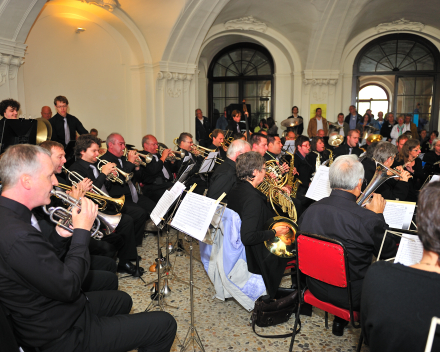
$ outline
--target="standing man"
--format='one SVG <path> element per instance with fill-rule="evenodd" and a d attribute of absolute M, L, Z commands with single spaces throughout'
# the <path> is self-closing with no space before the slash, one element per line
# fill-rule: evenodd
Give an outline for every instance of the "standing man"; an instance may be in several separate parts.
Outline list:
<path fill-rule="evenodd" d="M 52 111 L 50 107 L 48 106 L 43 106 L 41 110 L 41 117 L 47 120 L 50 120 L 52 117 Z"/>
<path fill-rule="evenodd" d="M 338 135 L 340 135 L 344 137 L 348 135 L 349 128 L 349 124 L 348 123 L 344 121 L 344 115 L 343 113 L 339 113 L 337 119 L 337 123 L 338 127 L 335 127 L 339 129 L 337 129 Z"/>
<path fill-rule="evenodd" d="M 28 145 L 17 145 L 8 149 L 0 163 L 0 174 L 3 184 L 3 191 L 0 197 L 0 221 L 2 225 L 0 233 L 0 302 L 9 312 L 19 345 L 46 352 L 61 351 L 108 352 L 132 350 L 139 347 L 139 351 L 169 351 L 174 340 L 176 328 L 175 320 L 168 314 L 163 312 L 140 313 L 129 315 L 132 305 L 131 296 L 121 291 L 82 292 L 81 286 L 89 271 L 90 261 L 88 246 L 90 239 L 90 230 L 97 215 L 97 205 L 86 198 L 82 198 L 81 211 L 76 207 L 72 208 L 72 233 L 57 227 L 58 242 L 71 238 L 71 244 L 63 262 L 58 258 L 56 250 L 53 245 L 46 240 L 37 226 L 30 210 L 50 203 L 50 192 L 57 182 L 49 152 L 40 147 Z"/>
<path fill-rule="evenodd" d="M 364 152 L 358 147 L 359 137 L 360 139 L 360 134 L 359 130 L 355 129 L 349 131 L 347 137 L 346 143 L 343 144 L 338 147 L 334 150 L 334 156 L 335 160 L 338 156 L 349 154 L 347 155 L 355 154 L 359 156 Z"/>
<path fill-rule="evenodd" d="M 89 133 L 83 126 L 79 119 L 74 116 L 67 113 L 68 105 L 68 99 L 64 96 L 57 96 L 54 100 L 54 105 L 58 113 L 49 120 L 52 126 L 52 136 L 51 140 L 61 143 L 64 146 L 66 154 L 66 159 L 69 166 L 73 161 L 69 162 L 73 157 L 73 149 L 76 138 L 76 132 L 81 135 Z"/>
<path fill-rule="evenodd" d="M 380 133 L 380 131 L 383 125 L 384 121 L 383 117 L 383 113 L 381 110 L 378 114 L 378 118 L 377 120 L 373 119 L 371 121 L 371 125 L 376 128 L 377 128 Z M 377 133 L 376 131 L 375 133 Z"/>
<path fill-rule="evenodd" d="M 406 113 L 404 122 L 406 126 L 406 130 L 411 131 L 412 138 L 414 139 L 418 139 L 419 137 L 417 129 L 417 127 L 412 121 L 411 123 L 412 116 L 409 114 L 407 114 Z"/>
<path fill-rule="evenodd" d="M 236 160 L 238 156 L 247 152 L 251 151 L 251 147 L 249 143 L 245 141 L 238 139 L 240 140 L 234 140 L 228 148 L 227 155 L 224 162 L 215 170 L 211 179 L 209 188 L 208 189 L 207 197 L 214 199 L 218 199 L 224 192 L 227 194 L 223 201 L 227 204 L 227 195 L 237 181 L 236 170 Z"/>
<path fill-rule="evenodd" d="M 349 130 L 357 129 L 356 128 L 357 125 L 362 123 L 362 117 L 361 115 L 357 113 L 356 108 L 353 104 L 349 108 L 349 112 L 351 113 L 345 117 L 345 121 L 349 126 Z"/>
<path fill-rule="evenodd" d="M 143 195 L 157 203 L 167 189 L 173 186 L 173 172 L 176 172 L 175 161 L 167 160 L 168 156 L 172 153 L 171 149 L 167 149 L 163 150 L 162 155 L 158 155 L 157 150 L 159 145 L 157 139 L 152 135 L 145 135 L 142 139 L 143 150 L 141 153 L 145 155 L 152 154 L 153 158 L 150 163 L 147 163 L 146 166 L 141 166 L 141 179 Z"/>
<path fill-rule="evenodd" d="M 395 123 L 394 118 L 394 114 L 392 113 L 388 113 L 386 116 L 385 120 L 380 131 L 380 134 L 384 137 L 386 141 L 392 141 L 391 134 L 391 132 L 393 128 Z"/>
<path fill-rule="evenodd" d="M 310 120 L 307 131 L 310 138 L 313 137 L 317 136 L 318 131 L 320 130 L 324 130 L 324 135 L 327 136 L 328 134 L 328 125 L 327 120 L 323 117 L 322 116 L 322 109 L 317 107 L 315 117 Z"/>
<path fill-rule="evenodd" d="M 196 112 L 196 119 L 195 117 L 196 125 L 196 138 L 200 146 L 207 147 L 210 143 L 209 135 L 210 133 L 210 128 L 208 118 L 203 116 L 202 110 L 200 109 L 196 109 L 195 114 Z"/>
<path fill-rule="evenodd" d="M 228 125 L 227 114 L 227 110 L 225 106 L 224 110 L 224 114 L 222 115 L 217 119 L 216 126 L 215 128 L 217 129 L 226 130 Z"/>

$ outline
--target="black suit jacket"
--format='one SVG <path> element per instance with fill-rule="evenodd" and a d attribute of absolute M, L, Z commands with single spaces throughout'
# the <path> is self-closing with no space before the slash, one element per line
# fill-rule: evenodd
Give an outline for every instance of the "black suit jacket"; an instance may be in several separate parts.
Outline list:
<path fill-rule="evenodd" d="M 57 114 L 52 117 L 49 121 L 52 126 L 52 136 L 51 140 L 61 143 L 65 148 L 66 146 L 65 141 L 64 120 L 62 116 L 57 113 Z M 76 141 L 76 133 L 77 131 L 80 135 L 89 133 L 83 126 L 79 119 L 72 115 L 68 114 L 67 113 L 66 117 L 70 132 L 70 141 Z"/>
<path fill-rule="evenodd" d="M 245 123 L 239 122 L 240 123 L 235 122 L 233 119 L 229 121 L 228 126 L 228 130 L 232 131 L 232 134 L 237 133 L 238 133 L 237 129 L 237 125 L 239 126 L 240 132 L 241 134 L 241 131 L 246 130 L 246 126 Z"/>
<path fill-rule="evenodd" d="M 298 179 L 302 182 L 302 184 L 299 189 L 303 188 L 308 189 L 309 185 L 313 172 L 315 172 L 315 166 L 313 158 L 310 154 L 314 153 L 310 153 L 304 158 L 298 154 L 300 153 L 296 151 L 294 158 L 294 164 L 299 174 L 294 177 Z"/>
<path fill-rule="evenodd" d="M 390 136 L 391 131 L 394 126 L 394 124 L 392 125 L 387 121 L 385 122 L 384 122 L 381 128 L 380 133 L 385 139 L 386 141 L 388 138 L 392 138 Z"/>
<path fill-rule="evenodd" d="M 206 141 L 206 143 L 209 139 L 210 129 L 208 118 L 203 116 L 203 123 L 196 117 L 195 116 L 196 126 L 196 140 L 200 142 L 201 141 Z"/>
<path fill-rule="evenodd" d="M 319 201 L 313 204 L 303 213 L 298 222 L 300 231 L 312 233 L 321 235 L 341 241 L 345 246 L 347 251 L 350 268 L 350 279 L 353 281 L 363 279 L 367 270 L 371 263 L 373 254 L 377 256 L 380 248 L 385 230 L 388 226 L 385 222 L 383 214 L 377 214 L 356 204 L 356 196 L 346 191 L 338 190 L 333 190 L 330 196 Z M 396 242 L 397 236 L 387 235 L 382 251 L 381 258 L 389 258 L 395 255 L 397 251 Z"/>
<path fill-rule="evenodd" d="M 228 195 L 230 191 L 237 181 L 236 170 L 236 164 L 232 159 L 226 158 L 224 162 L 215 170 L 211 178 L 207 196 L 214 199 L 218 199 L 224 191 L 227 195 L 222 201 L 227 203 Z"/>
<path fill-rule="evenodd" d="M 152 161 L 144 166 L 140 166 L 140 177 L 139 182 L 143 182 L 144 186 L 154 184 L 159 184 L 167 182 L 173 182 L 173 173 L 176 172 L 175 167 L 177 161 L 173 164 L 169 161 L 164 162 L 160 159 L 160 155 L 157 155 L 158 159 L 157 162 L 155 157 L 153 157 Z M 169 178 L 166 178 L 163 172 L 163 168 L 164 166 L 169 175 Z M 146 155 L 149 153 L 143 150 L 142 154 Z"/>
<path fill-rule="evenodd" d="M 348 125 L 349 127 L 350 125 L 351 114 L 348 114 L 345 118 L 345 120 L 344 120 Z M 363 117 L 359 114 L 357 114 L 357 117 L 356 126 L 361 122 L 362 118 Z"/>
<path fill-rule="evenodd" d="M 248 270 L 253 273 L 262 275 L 268 294 L 273 298 L 281 281 L 288 259 L 278 257 L 270 253 L 265 247 L 264 241 L 274 238 L 274 232 L 271 230 L 263 230 L 265 222 L 276 215 L 268 206 L 266 196 L 256 189 L 248 181 L 238 181 L 231 190 L 228 197 L 228 207 L 237 213 L 240 217 L 242 222 L 240 232 L 242 242 L 245 246 Z"/>
<path fill-rule="evenodd" d="M 348 144 L 344 143 L 335 149 L 333 153 L 334 155 L 334 159 L 335 159 L 339 156 L 344 155 L 348 155 L 349 153 L 349 148 Z M 352 154 L 354 154 L 358 156 L 359 157 L 363 152 L 358 146 L 352 148 Z"/>

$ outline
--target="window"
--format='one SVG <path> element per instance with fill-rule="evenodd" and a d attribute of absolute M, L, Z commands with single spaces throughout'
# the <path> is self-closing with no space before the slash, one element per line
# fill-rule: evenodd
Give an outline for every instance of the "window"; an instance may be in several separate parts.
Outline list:
<path fill-rule="evenodd" d="M 363 115 L 367 109 L 371 109 L 377 120 L 377 115 L 379 111 L 382 111 L 384 115 L 389 111 L 389 100 L 388 95 L 385 89 L 378 85 L 370 84 L 370 85 L 363 86 L 359 92 L 359 102 L 358 109 L 359 113 Z"/>
<path fill-rule="evenodd" d="M 224 49 L 216 55 L 212 61 L 208 72 L 209 84 L 209 117 L 214 127 L 218 118 L 225 108 L 240 104 L 246 98 L 246 104 L 251 105 L 250 114 L 250 129 L 258 124 L 261 118 L 271 117 L 273 96 L 272 97 L 273 79 L 273 61 L 270 54 L 264 47 L 250 43 L 238 43 Z"/>

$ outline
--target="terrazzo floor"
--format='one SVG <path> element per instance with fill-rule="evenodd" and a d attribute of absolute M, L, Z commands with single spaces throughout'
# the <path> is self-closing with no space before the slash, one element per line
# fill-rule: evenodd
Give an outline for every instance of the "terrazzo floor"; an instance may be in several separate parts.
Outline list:
<path fill-rule="evenodd" d="M 227 351 L 289 351 L 290 338 L 272 339 L 261 338 L 255 335 L 249 322 L 251 314 L 232 299 L 225 302 L 213 298 L 215 291 L 213 286 L 200 261 L 199 245 L 193 242 L 194 254 L 193 266 L 194 270 L 194 303 L 195 325 L 206 352 Z M 312 317 L 301 316 L 302 327 L 300 332 L 295 339 L 294 351 L 355 351 L 359 340 L 360 329 L 355 329 L 350 325 L 346 328 L 342 337 L 337 337 L 331 334 L 331 324 L 333 316 L 329 315 L 329 329 L 325 329 L 324 312 L 314 307 Z M 175 277 L 169 279 L 169 287 L 172 293 L 165 301 L 168 305 L 176 307 L 165 307 L 165 311 L 173 315 L 178 324 L 177 335 L 173 345 L 171 351 L 181 351 L 183 342 L 190 326 L 190 299 L 189 278 L 189 256 L 186 252 L 182 256 L 170 255 L 170 259 Z M 143 312 L 152 301 L 150 297 L 153 284 L 146 285 L 138 278 L 129 277 L 119 279 L 119 289 L 130 294 L 133 300 L 133 306 L 132 313 Z M 142 277 L 147 283 L 157 279 L 157 274 L 147 271 L 157 256 L 157 236 L 150 235 L 144 239 L 142 248 L 138 248 L 138 253 L 144 259 L 139 263 L 146 271 Z M 290 332 L 293 327 L 294 319 L 294 314 L 287 323 L 267 328 L 256 328 L 260 334 L 284 334 Z M 197 345 L 191 344 L 185 351 L 202 351 Z M 282 286 L 290 287 L 290 276 L 283 278 Z M 164 235 L 161 239 L 162 252 L 165 256 L 166 239 Z M 175 242 L 177 233 L 171 230 L 171 242 Z M 185 250 L 189 253 L 189 242 L 183 240 Z M 364 345 L 361 351 L 369 351 L 368 347 Z"/>

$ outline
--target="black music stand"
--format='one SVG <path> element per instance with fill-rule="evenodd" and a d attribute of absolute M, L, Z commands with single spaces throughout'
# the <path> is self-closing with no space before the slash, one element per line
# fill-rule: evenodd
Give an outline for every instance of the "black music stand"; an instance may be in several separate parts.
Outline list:
<path fill-rule="evenodd" d="M 26 119 L 22 118 L 16 119 L 8 119 L 4 118 L 4 119 L 0 121 L 0 152 L 3 152 L 10 146 L 18 144 L 31 144 L 36 145 L 37 129 L 37 120 L 33 119 Z"/>

